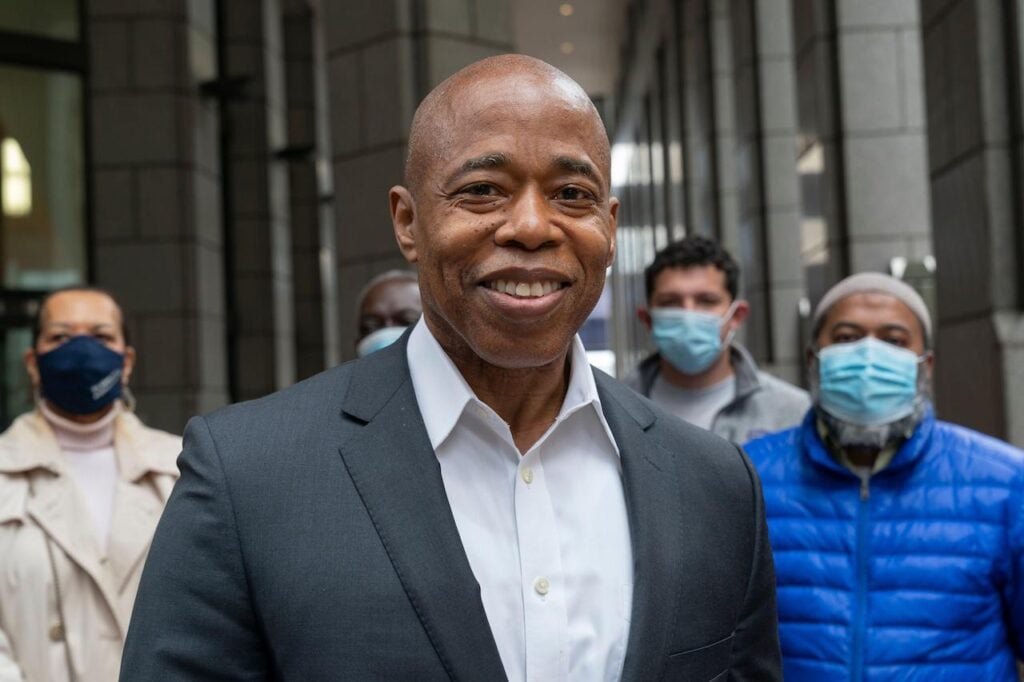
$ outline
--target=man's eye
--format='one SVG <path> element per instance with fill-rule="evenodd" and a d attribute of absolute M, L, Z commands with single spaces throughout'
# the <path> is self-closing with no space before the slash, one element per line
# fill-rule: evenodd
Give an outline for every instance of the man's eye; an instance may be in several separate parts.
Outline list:
<path fill-rule="evenodd" d="M 556 196 L 559 200 L 570 201 L 593 200 L 594 198 L 592 194 L 581 188 L 573 186 L 561 188 Z"/>
<path fill-rule="evenodd" d="M 462 193 L 477 196 L 486 197 L 495 196 L 497 193 L 496 189 L 492 185 L 481 183 L 471 185 L 461 190 Z"/>
<path fill-rule="evenodd" d="M 885 342 L 895 346 L 902 348 L 908 346 L 906 339 L 898 337 L 888 337 L 881 339 Z"/>

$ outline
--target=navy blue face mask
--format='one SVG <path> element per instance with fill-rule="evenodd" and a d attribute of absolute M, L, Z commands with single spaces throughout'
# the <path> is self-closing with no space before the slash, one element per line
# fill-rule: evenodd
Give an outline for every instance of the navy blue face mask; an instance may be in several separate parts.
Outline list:
<path fill-rule="evenodd" d="M 54 349 L 36 356 L 36 362 L 39 373 L 42 395 L 56 406 L 72 414 L 91 414 L 102 410 L 121 395 L 124 355 L 109 349 L 91 336 L 77 336 Z"/>

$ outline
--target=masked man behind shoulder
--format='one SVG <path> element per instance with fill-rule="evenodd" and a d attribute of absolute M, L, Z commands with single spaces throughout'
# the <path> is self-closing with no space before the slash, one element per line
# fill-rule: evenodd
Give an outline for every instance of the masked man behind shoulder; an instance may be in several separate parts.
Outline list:
<path fill-rule="evenodd" d="M 785 678 L 790 681 L 847 680 L 1017 681 L 1015 660 L 1024 656 L 1024 452 L 987 436 L 935 419 L 928 398 L 933 363 L 931 322 L 925 303 L 911 287 L 885 274 L 864 273 L 844 279 L 824 296 L 814 316 L 814 345 L 808 360 L 814 405 L 800 427 L 751 442 L 747 447 L 762 476 L 776 563 Z"/>
<path fill-rule="evenodd" d="M 415 112 L 404 184 L 389 191 L 392 223 L 400 251 L 417 265 L 424 317 L 391 345 L 276 394 L 189 422 L 181 461 L 182 475 L 156 533 L 132 619 L 121 676 L 124 682 L 160 680 L 580 680 L 779 680 L 772 563 L 757 476 L 738 447 L 672 417 L 589 365 L 577 332 L 600 297 L 614 252 L 617 202 L 609 193 L 610 150 L 603 124 L 587 94 L 563 73 L 533 58 L 506 54 L 469 65 L 433 90 Z"/>
<path fill-rule="evenodd" d="M 162 509 L 177 476 L 175 461 L 181 445 L 180 438 L 144 426 L 120 400 L 134 365 L 136 351 L 127 343 L 121 310 L 109 293 L 89 288 L 73 288 L 53 293 L 42 302 L 33 331 L 33 345 L 25 354 L 25 363 L 38 397 L 36 410 L 19 417 L 0 437 L 0 682 L 22 681 L 35 682 L 107 682 L 116 679 L 128 621 L 146 553 Z"/>
<path fill-rule="evenodd" d="M 739 265 L 720 244 L 704 236 L 692 235 L 663 248 L 644 272 L 648 307 L 639 309 L 640 319 L 648 326 L 657 351 L 643 360 L 626 384 L 674 415 L 737 443 L 797 424 L 811 404 L 805 391 L 759 370 L 749 352 L 733 338 L 749 313 L 749 302 L 739 298 Z"/>

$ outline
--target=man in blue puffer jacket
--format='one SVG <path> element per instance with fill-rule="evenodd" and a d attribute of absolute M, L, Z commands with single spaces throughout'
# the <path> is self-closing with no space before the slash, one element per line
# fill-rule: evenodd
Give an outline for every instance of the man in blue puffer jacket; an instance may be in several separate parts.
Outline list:
<path fill-rule="evenodd" d="M 777 575 L 779 622 L 786 680 L 1015 681 L 1015 659 L 1024 655 L 1024 452 L 987 436 L 934 419 L 929 399 L 932 364 L 930 316 L 924 303 L 912 288 L 887 275 L 864 273 L 843 280 L 824 296 L 815 314 L 809 378 L 814 406 L 799 427 L 752 441 L 745 446 L 762 479 Z"/>

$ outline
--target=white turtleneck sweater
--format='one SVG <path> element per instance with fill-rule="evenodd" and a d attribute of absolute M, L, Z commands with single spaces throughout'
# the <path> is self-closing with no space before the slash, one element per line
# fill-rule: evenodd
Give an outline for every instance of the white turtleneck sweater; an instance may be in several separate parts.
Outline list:
<path fill-rule="evenodd" d="M 100 548 L 105 551 L 107 546 L 118 474 L 118 470 L 114 446 L 114 422 L 121 408 L 119 403 L 98 421 L 86 424 L 74 422 L 57 415 L 43 403 L 40 407 L 41 412 L 54 433 L 64 455 L 64 461 L 80 493 L 93 522 Z"/>

